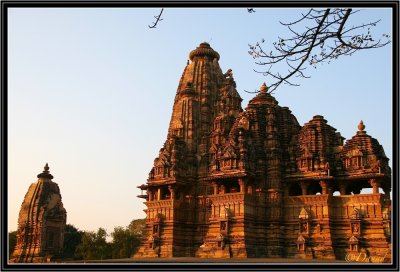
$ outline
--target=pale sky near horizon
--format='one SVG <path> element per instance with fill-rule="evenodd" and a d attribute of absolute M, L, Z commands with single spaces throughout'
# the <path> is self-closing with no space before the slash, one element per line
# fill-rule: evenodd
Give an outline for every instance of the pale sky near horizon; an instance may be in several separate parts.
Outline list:
<path fill-rule="evenodd" d="M 141 8 L 14 8 L 9 10 L 8 27 L 8 231 L 16 230 L 19 209 L 30 184 L 36 181 L 46 162 L 61 190 L 62 200 L 67 212 L 67 222 L 82 230 L 96 230 L 103 226 L 109 233 L 117 226 L 127 226 L 131 220 L 145 217 L 143 200 L 136 197 L 141 191 L 135 187 L 145 183 L 154 160 L 165 140 L 176 90 L 190 51 L 206 40 L 221 56 L 219 63 L 224 72 L 231 67 L 244 108 L 254 95 L 244 92 L 256 90 L 268 79 L 252 70 L 258 68 L 248 53 L 248 44 L 265 39 L 265 44 L 275 42 L 279 35 L 285 36 L 286 29 L 279 24 L 279 20 L 286 22 L 299 18 L 301 9 L 258 8 L 252 15 L 243 8 L 195 9 L 175 8 L 165 9 L 163 19 L 155 30 L 147 27 L 160 10 Z M 306 70 L 311 79 L 299 79 L 300 87 L 281 86 L 274 94 L 280 105 L 289 107 L 301 125 L 311 120 L 314 115 L 321 115 L 348 140 L 355 135 L 358 123 L 363 120 L 368 134 L 380 141 L 392 166 L 392 43 L 382 48 L 355 53 L 353 56 L 340 58 L 328 64 Z M 348 22 L 352 24 L 382 19 L 372 33 L 377 37 L 386 34 L 392 35 L 391 9 L 363 9 Z"/>

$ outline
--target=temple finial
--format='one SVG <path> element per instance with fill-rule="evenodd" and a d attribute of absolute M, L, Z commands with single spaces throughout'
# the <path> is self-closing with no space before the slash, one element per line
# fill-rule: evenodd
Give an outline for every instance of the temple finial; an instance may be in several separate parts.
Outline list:
<path fill-rule="evenodd" d="M 269 89 L 266 84 L 265 81 L 260 88 L 260 92 L 265 93 L 266 93 Z"/>
<path fill-rule="evenodd" d="M 44 168 L 43 172 L 37 175 L 38 178 L 51 179 L 54 177 L 50 174 L 49 169 L 48 163 L 46 163 L 44 167 Z"/>
<path fill-rule="evenodd" d="M 365 127 L 365 126 L 362 120 L 361 120 L 359 124 L 358 125 L 358 130 L 360 131 L 364 131 Z"/>

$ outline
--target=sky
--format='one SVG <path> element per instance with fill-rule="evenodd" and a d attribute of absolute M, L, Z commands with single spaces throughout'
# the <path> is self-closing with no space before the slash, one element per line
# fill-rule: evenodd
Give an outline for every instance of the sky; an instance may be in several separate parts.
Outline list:
<path fill-rule="evenodd" d="M 280 36 L 288 36 L 287 30 L 278 21 L 288 22 L 299 18 L 301 9 L 257 8 L 255 13 L 250 14 L 243 8 L 190 9 L 182 8 L 169 8 L 164 10 L 163 19 L 155 29 L 148 29 L 160 9 L 132 8 L 13 8 L 9 10 L 8 25 L 8 231 L 16 230 L 19 210 L 30 184 L 37 181 L 37 174 L 41 173 L 45 164 L 49 163 L 50 171 L 61 190 L 62 200 L 67 212 L 67 222 L 82 230 L 94 231 L 103 226 L 109 233 L 117 226 L 127 226 L 131 220 L 145 217 L 143 199 L 137 198 L 141 191 L 136 187 L 145 183 L 154 160 L 166 138 L 175 93 L 190 52 L 202 42 L 208 42 L 221 56 L 219 63 L 223 72 L 232 68 L 238 91 L 243 99 L 243 109 L 254 95 L 244 92 L 257 90 L 267 78 L 253 71 L 259 68 L 248 53 L 249 45 L 265 39 L 265 44 L 272 44 Z M 310 67 L 306 72 L 312 78 L 295 80 L 299 87 L 281 86 L 274 94 L 280 105 L 289 107 L 301 125 L 311 120 L 314 115 L 321 115 L 347 139 L 355 135 L 358 123 L 363 120 L 368 134 L 379 140 L 392 164 L 392 43 L 382 48 L 358 52 L 350 57 L 343 57 L 315 69 Z M 392 33 L 391 11 L 387 9 L 363 9 L 348 20 L 350 25 L 382 19 L 372 32 L 377 37 Z"/>

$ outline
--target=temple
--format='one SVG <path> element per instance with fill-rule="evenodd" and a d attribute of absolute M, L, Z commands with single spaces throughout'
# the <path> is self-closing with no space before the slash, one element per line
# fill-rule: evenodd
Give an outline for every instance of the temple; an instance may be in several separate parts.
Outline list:
<path fill-rule="evenodd" d="M 43 172 L 38 175 L 38 181 L 31 184 L 24 198 L 19 214 L 16 246 L 9 262 L 27 263 L 46 262 L 50 261 L 60 253 L 63 247 L 64 234 L 64 230 L 66 223 L 66 211 L 62 204 L 60 191 L 58 185 L 52 181 L 53 176 L 50 174 L 47 162 Z"/>
<path fill-rule="evenodd" d="M 391 259 L 391 171 L 384 150 L 377 140 L 367 134 L 362 120 L 355 130 L 355 135 L 347 141 L 319 114 L 301 127 L 289 108 L 280 106 L 277 101 L 269 92 L 265 83 L 243 111 L 231 69 L 223 73 L 218 63 L 220 55 L 204 42 L 191 52 L 177 89 L 166 141 L 155 160 L 146 183 L 138 187 L 142 190 L 141 198 L 145 199 L 146 211 L 146 238 L 142 241 L 139 251 L 132 257 L 169 257 L 188 256 L 204 258 L 278 257 L 320 259 L 344 259 L 346 254 L 362 252 L 369 256 L 380 256 Z"/>

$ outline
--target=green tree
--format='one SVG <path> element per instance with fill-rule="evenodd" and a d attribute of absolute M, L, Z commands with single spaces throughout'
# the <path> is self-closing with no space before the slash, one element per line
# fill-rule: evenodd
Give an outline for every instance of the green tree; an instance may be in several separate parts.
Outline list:
<path fill-rule="evenodd" d="M 120 258 L 128 258 L 132 256 L 132 255 L 137 249 L 140 244 L 140 236 L 137 235 L 130 231 L 131 230 L 127 227 L 128 228 L 119 227 L 115 227 L 113 233 L 112 231 L 111 235 L 113 239 L 112 246 L 112 257 L 113 259 Z"/>
<path fill-rule="evenodd" d="M 16 239 L 17 231 L 11 231 L 13 232 L 9 232 L 9 256 L 10 258 L 12 254 L 16 245 Z"/>
<path fill-rule="evenodd" d="M 130 223 L 126 228 L 118 227 L 114 228 L 114 232 L 110 233 L 113 239 L 112 246 L 112 258 L 128 258 L 132 256 L 138 249 L 140 245 L 140 241 L 144 238 L 145 232 L 144 232 L 146 225 L 146 219 L 133 219 Z"/>
<path fill-rule="evenodd" d="M 95 248 L 97 249 L 96 253 L 97 253 L 96 259 L 107 259 L 111 258 L 111 244 L 106 241 L 107 233 L 105 229 L 101 228 L 99 228 L 96 234 L 95 239 Z"/>
<path fill-rule="evenodd" d="M 81 242 L 77 247 L 75 252 L 75 256 L 80 259 L 91 260 L 96 260 L 109 259 L 112 255 L 111 244 L 106 242 L 107 233 L 105 229 L 99 227 L 97 233 L 84 231 L 82 235 Z"/>
<path fill-rule="evenodd" d="M 75 251 L 78 246 L 81 242 L 83 231 L 80 231 L 72 225 L 68 223 L 65 227 L 64 232 L 64 242 L 62 256 L 63 259 L 73 259 L 75 256 Z"/>
<path fill-rule="evenodd" d="M 146 219 L 133 219 L 128 226 L 128 228 L 131 232 L 132 233 L 138 236 L 139 238 L 143 238 L 145 234 L 144 229 L 145 231 L 146 223 Z"/>

